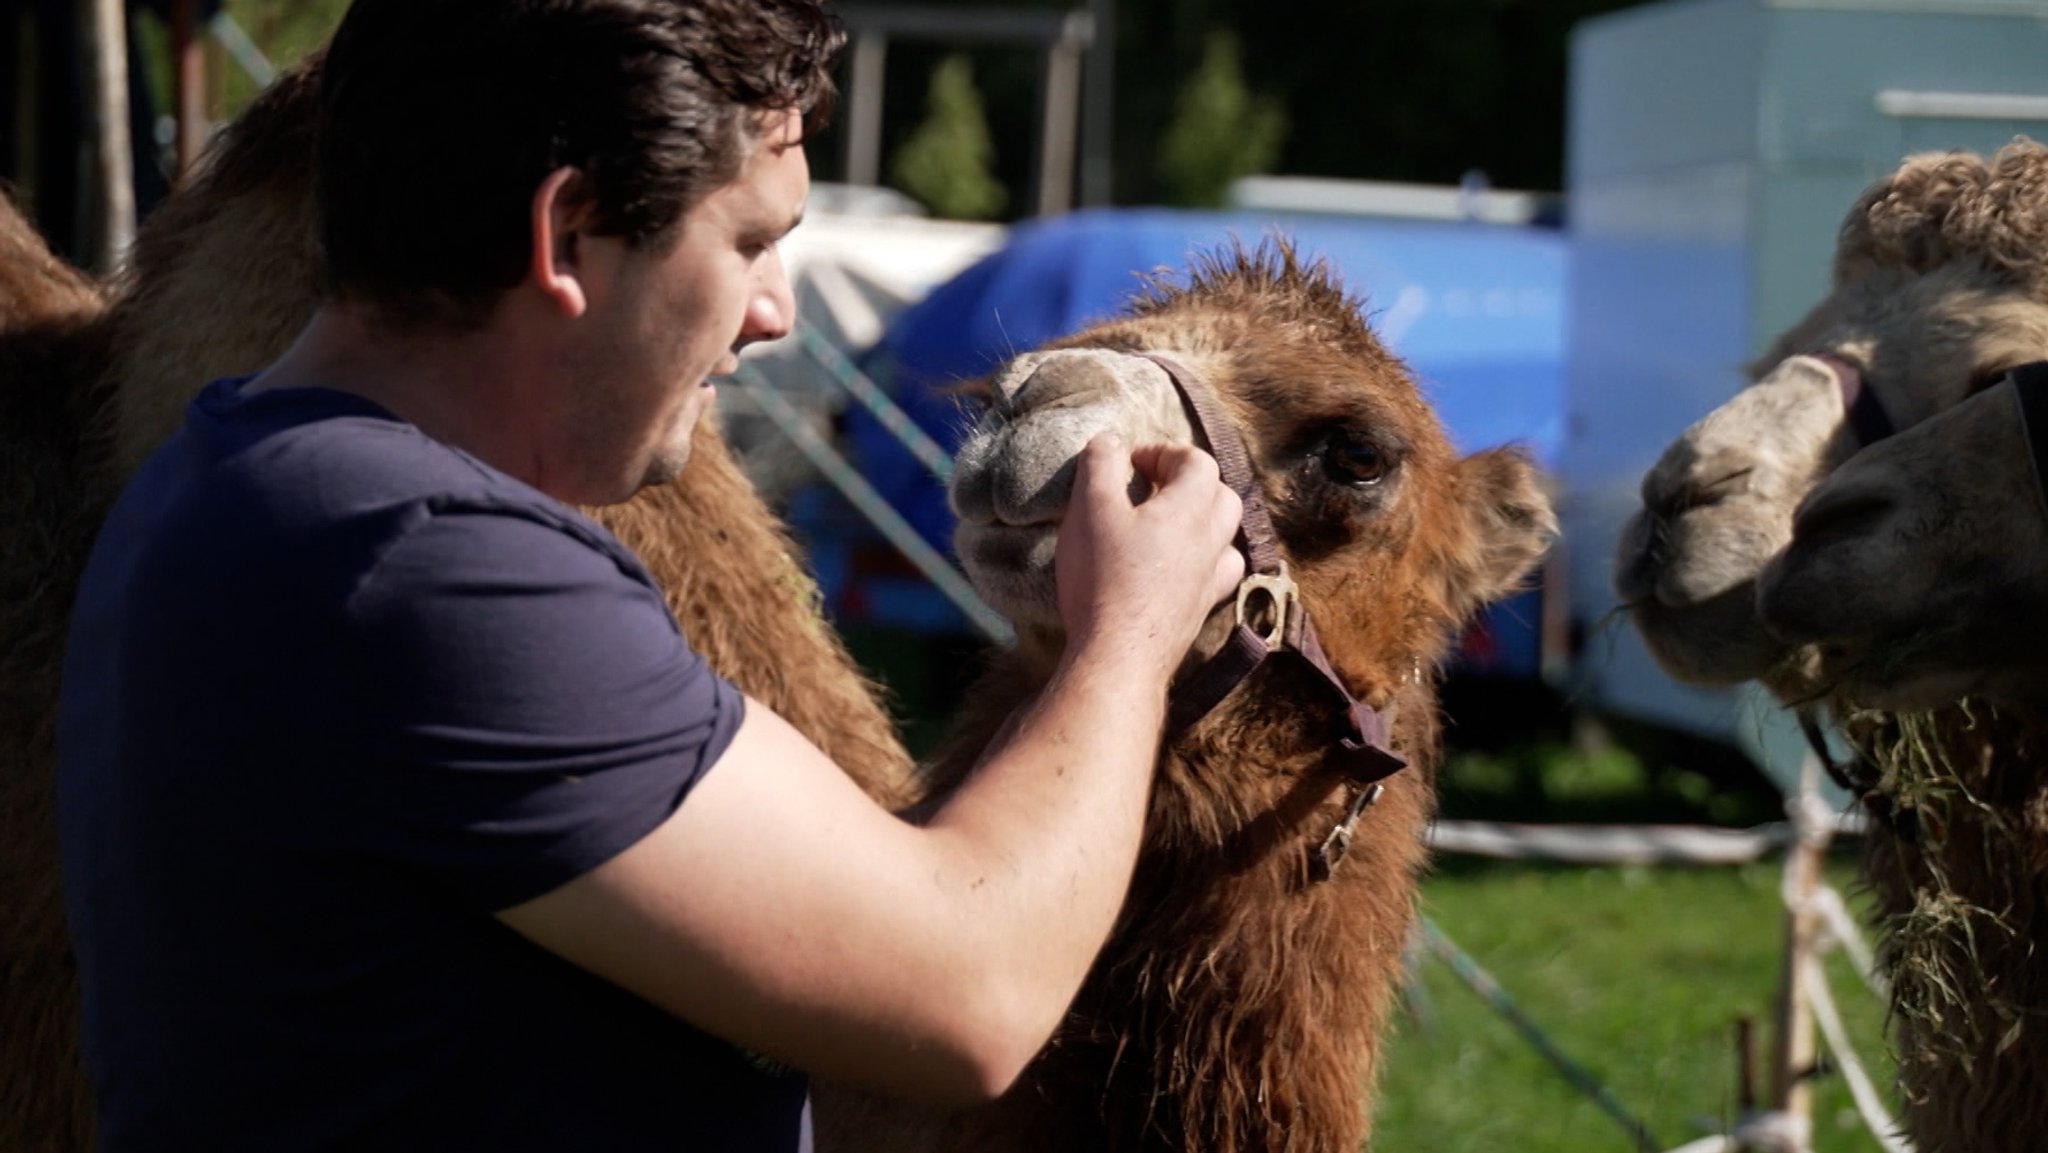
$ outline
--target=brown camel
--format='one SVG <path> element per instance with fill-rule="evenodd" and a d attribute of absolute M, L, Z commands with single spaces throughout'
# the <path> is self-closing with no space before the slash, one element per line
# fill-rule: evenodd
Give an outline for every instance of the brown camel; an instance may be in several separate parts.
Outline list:
<path fill-rule="evenodd" d="M 72 980 L 55 867 L 56 829 L 52 783 L 55 693 L 64 619 L 98 516 L 74 484 L 98 452 L 87 434 L 92 400 L 75 385 L 75 373 L 97 356 L 97 325 L 105 304 L 97 287 L 53 257 L 28 222 L 0 194 L 0 816 L 5 822 L 0 845 L 0 1032 L 0 1150 L 80 1149 L 86 1117 L 77 1069 Z"/>
<path fill-rule="evenodd" d="M 1756 677 L 1788 704 L 1832 711 L 1859 752 L 1850 772 L 1874 816 L 1866 874 L 1876 896 L 1894 992 L 1892 1021 L 1907 1132 L 1921 1149 L 2020 1153 L 2048 1143 L 2048 1023 L 2037 1018 L 2048 992 L 2048 775 L 2037 712 L 1959 695 L 1990 685 L 1941 667 L 1931 637 L 1852 652 L 1853 635 L 1827 644 L 1819 627 L 1799 624 L 1791 583 L 1778 588 L 1772 619 L 1759 615 L 1759 575 L 1794 538 L 1795 510 L 1873 437 L 1851 426 L 1850 398 L 1858 388 L 1875 395 L 1902 436 L 1996 384 L 2013 365 L 2048 358 L 2048 150 L 2022 139 L 1987 160 L 1959 153 L 1913 157 L 1861 196 L 1842 226 L 1832 294 L 1774 344 L 1752 385 L 1686 431 L 1645 479 L 1643 509 L 1622 536 L 1615 583 L 1654 654 L 1674 676 L 1715 684 Z M 1802 605 L 1895 581 L 1894 593 L 1925 587 L 1926 570 L 1863 572 L 1855 583 L 1799 596 Z M 1870 507 L 1830 510 L 1817 496 L 1808 538 L 1861 528 Z M 1995 593 L 2001 569 L 1960 572 L 1961 592 Z M 1908 451 L 1878 443 L 1856 481 Z M 1888 690 L 1914 686 L 1935 694 L 1898 698 Z M 1881 711 L 1896 702 L 1924 711 Z"/>
<path fill-rule="evenodd" d="M 1075 453 L 1095 433 L 1199 443 L 1165 369 L 1134 352 L 1164 352 L 1209 381 L 1241 434 L 1305 607 L 1334 666 L 1356 696 L 1395 715 L 1392 745 L 1411 761 L 1361 819 L 1358 842 L 1326 879 L 1317 880 L 1311 860 L 1355 796 L 1334 743 L 1341 709 L 1297 660 L 1269 660 L 1210 716 L 1166 743 L 1136 879 L 1123 916 L 1061 1031 L 1007 1097 L 913 1143 L 904 1133 L 868 1147 L 999 1150 L 1292 1150 L 1352 1153 L 1365 1141 L 1379 1030 L 1400 973 L 1437 756 L 1435 669 L 1461 622 L 1521 580 L 1545 549 L 1555 523 L 1529 462 L 1507 449 L 1457 459 L 1405 368 L 1384 351 L 1330 275 L 1279 247 L 1200 262 L 1184 287 L 1160 287 L 1131 313 L 1018 359 L 993 377 L 989 413 L 961 451 L 952 494 L 963 523 L 955 543 L 978 589 L 1019 626 L 1019 644 L 996 658 L 932 777 L 938 795 L 958 782 L 1013 708 L 1046 680 L 1062 647 L 1052 581 L 1052 544 Z M 1196 652 L 1216 648 L 1229 621 L 1216 617 Z"/>
<path fill-rule="evenodd" d="M 1460 622 L 1522 578 L 1554 528 L 1528 462 L 1509 451 L 1456 459 L 1404 369 L 1375 343 L 1354 305 L 1326 275 L 1278 252 L 1206 265 L 1185 289 L 1161 290 L 1132 316 L 1063 343 L 1064 349 L 1147 348 L 1173 352 L 1211 380 L 1243 432 L 1307 608 L 1349 690 L 1397 715 L 1392 742 L 1412 763 L 1359 822 L 1357 844 L 1327 882 L 1309 878 L 1309 853 L 1337 824 L 1349 798 L 1333 750 L 1335 706 L 1318 705 L 1301 669 L 1271 662 L 1167 751 L 1131 902 L 1067 1025 L 1015 1091 L 991 1107 L 946 1118 L 819 1087 L 821 1148 L 1168 1148 L 1354 1150 L 1365 1140 L 1376 1039 L 1399 969 L 1435 769 L 1435 666 Z M 818 623 L 785 539 L 714 439 L 701 438 L 684 479 L 605 517 L 662 582 L 690 638 L 721 671 L 792 719 L 887 804 L 951 788 L 1008 712 L 1041 681 L 1059 642 L 1043 615 L 1044 545 L 1022 554 L 973 550 L 976 576 L 1024 626 L 1019 648 L 997 658 L 928 788 L 913 788 L 901 751 L 836 643 Z M 116 478 L 174 425 L 180 404 L 207 376 L 258 368 L 294 334 L 312 304 L 306 152 L 308 73 L 282 81 L 230 130 L 201 179 L 149 223 L 115 307 L 105 322 L 107 431 Z M 43 1148 L 77 1148 L 88 1126 L 74 1058 L 56 1067 L 45 1049 L 12 1068 L 47 1068 L 36 1095 L 61 1106 Z M 1063 494 L 1060 460 L 987 451 L 981 473 Z M 54 905 L 34 912 L 26 951 L 61 973 L 63 946 Z M 1160 370 L 1117 356 L 1110 391 L 1159 403 Z M 70 1028 L 69 990 L 44 979 L 31 990 L 49 1035 Z M 1102 354 L 1067 352 L 1001 381 L 1058 380 Z M 1013 398 L 998 407 L 1019 427 L 1053 425 Z M 1115 408 L 1068 398 L 1062 412 L 1102 423 Z M 38 619 L 61 620 L 61 602 L 42 601 Z M 1155 432 L 1189 441 L 1185 420 Z"/>

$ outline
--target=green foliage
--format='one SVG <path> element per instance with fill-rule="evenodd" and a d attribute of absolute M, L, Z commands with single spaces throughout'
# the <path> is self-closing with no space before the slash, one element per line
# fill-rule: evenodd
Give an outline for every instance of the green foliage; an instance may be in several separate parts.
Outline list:
<path fill-rule="evenodd" d="M 1783 934 L 1777 862 L 1739 868 L 1589 869 L 1493 864 L 1449 857 L 1423 886 L 1423 908 L 1443 930 L 1494 976 L 1523 1012 L 1566 1054 L 1586 1069 L 1668 1148 L 1730 1123 L 1737 1103 L 1736 1019 L 1747 1016 L 1755 1025 L 1759 1076 L 1768 1066 L 1770 1023 Z M 1387 1150 L 1513 1150 L 1517 1153 L 1630 1153 L 1630 1140 L 1619 1126 L 1540 1058 L 1500 1016 L 1435 959 L 1420 960 L 1421 987 L 1384 1052 L 1373 1148 Z M 1879 1086 L 1890 1084 L 1891 1064 L 1881 1035 L 1884 1009 L 1838 952 L 1825 960 L 1830 983 L 1860 1057 Z M 1813 1148 L 1819 1153 L 1863 1153 L 1877 1144 L 1859 1124 L 1842 1077 L 1825 1070 L 1816 1081 Z M 1830 883 L 1844 891 L 1854 886 L 1851 867 L 1838 861 L 1827 870 Z"/>
<path fill-rule="evenodd" d="M 990 174 L 994 150 L 980 95 L 974 85 L 971 62 L 963 54 L 944 57 L 931 74 L 925 119 L 895 153 L 890 172 L 892 182 L 940 217 L 975 220 L 993 218 L 1002 211 L 1008 199 L 1004 187 Z"/>
<path fill-rule="evenodd" d="M 349 0 L 224 0 L 223 9 L 235 19 L 272 64 L 282 71 L 325 42 L 349 6 Z M 257 93 L 257 86 L 222 53 L 215 53 L 213 66 L 225 74 L 215 91 L 219 94 L 214 114 L 224 119 L 239 113 Z"/>
<path fill-rule="evenodd" d="M 1464 819 L 1523 821 L 1584 821 L 1630 823 L 1699 823 L 1741 827 L 1779 819 L 1781 802 L 1774 790 L 1722 787 L 1696 768 L 1668 760 L 1646 761 L 1623 746 L 1603 745 L 1582 748 L 1555 739 L 1522 739 L 1497 750 L 1451 749 L 1439 780 L 1444 815 Z"/>
<path fill-rule="evenodd" d="M 1192 207 L 1219 207 L 1232 180 L 1268 170 L 1278 157 L 1286 132 L 1286 114 L 1279 100 L 1251 94 L 1241 69 L 1238 39 L 1228 31 L 1214 31 L 1207 37 L 1201 63 L 1180 90 L 1174 118 L 1162 141 L 1158 164 L 1166 200 L 1171 203 Z"/>

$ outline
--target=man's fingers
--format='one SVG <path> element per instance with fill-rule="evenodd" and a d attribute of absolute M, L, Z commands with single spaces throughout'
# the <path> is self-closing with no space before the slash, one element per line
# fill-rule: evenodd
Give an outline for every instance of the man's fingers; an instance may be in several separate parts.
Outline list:
<path fill-rule="evenodd" d="M 1218 555 L 1211 587 L 1211 603 L 1217 603 L 1229 597 L 1246 576 L 1246 566 L 1243 554 L 1235 548 L 1228 548 L 1221 551 Z"/>
<path fill-rule="evenodd" d="M 1162 444 L 1142 445 L 1132 451 L 1130 457 L 1133 467 L 1156 486 L 1163 488 L 1186 482 L 1214 481 L 1219 474 L 1215 459 L 1207 453 L 1190 445 Z"/>
<path fill-rule="evenodd" d="M 1096 492 L 1122 491 L 1128 487 L 1131 473 L 1131 455 L 1125 449 L 1123 440 L 1116 433 L 1103 433 L 1090 440 L 1076 460 L 1075 486 L 1077 490 Z"/>
<path fill-rule="evenodd" d="M 1243 520 L 1243 500 L 1236 491 L 1227 487 L 1221 487 L 1216 497 L 1212 512 L 1212 516 L 1216 529 L 1224 534 L 1226 538 L 1235 536 Z"/>

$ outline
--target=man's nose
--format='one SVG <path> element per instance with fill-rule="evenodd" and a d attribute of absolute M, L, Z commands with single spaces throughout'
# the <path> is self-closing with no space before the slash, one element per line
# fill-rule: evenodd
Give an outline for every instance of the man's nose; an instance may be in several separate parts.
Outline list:
<path fill-rule="evenodd" d="M 750 295 L 748 306 L 740 336 L 742 344 L 776 340 L 789 334 L 793 327 L 795 308 L 792 290 L 779 252 L 771 251 L 763 260 L 759 278 Z"/>

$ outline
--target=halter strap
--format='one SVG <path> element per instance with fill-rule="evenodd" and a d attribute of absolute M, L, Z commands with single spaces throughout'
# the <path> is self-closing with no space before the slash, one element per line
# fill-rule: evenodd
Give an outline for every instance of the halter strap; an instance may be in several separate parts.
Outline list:
<path fill-rule="evenodd" d="M 1311 667 L 1343 711 L 1344 723 L 1336 743 L 1343 757 L 1347 777 L 1361 792 L 1407 765 L 1391 748 L 1384 718 L 1350 691 L 1331 665 L 1287 572 L 1269 510 L 1253 473 L 1245 443 L 1212 390 L 1196 374 L 1167 355 L 1149 352 L 1140 354 L 1165 370 L 1183 399 L 1197 431 L 1217 461 L 1222 479 L 1242 499 L 1243 517 L 1236 544 L 1246 559 L 1246 576 L 1238 591 L 1236 623 L 1225 645 L 1175 687 L 1166 726 L 1170 740 L 1209 713 L 1274 650 L 1291 650 Z"/>

